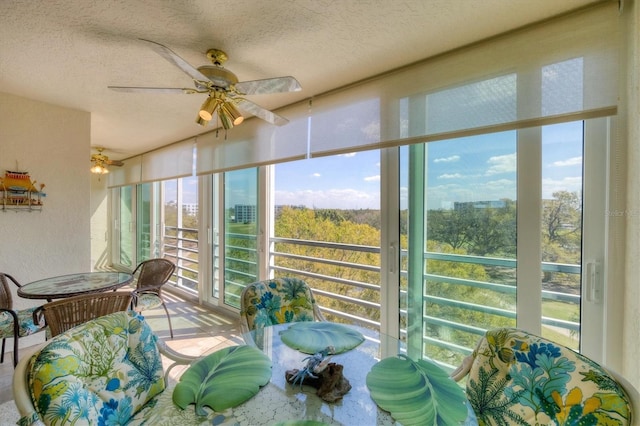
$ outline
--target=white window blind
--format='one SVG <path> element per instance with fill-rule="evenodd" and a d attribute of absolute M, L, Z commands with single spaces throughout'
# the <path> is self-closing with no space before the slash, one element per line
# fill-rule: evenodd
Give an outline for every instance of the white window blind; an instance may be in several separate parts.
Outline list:
<path fill-rule="evenodd" d="M 109 167 L 110 173 L 108 174 L 107 183 L 109 188 L 136 184 L 141 182 L 141 164 L 142 156 L 135 156 L 123 161 L 124 165 L 120 167 Z"/>
<path fill-rule="evenodd" d="M 145 182 L 150 182 L 189 176 L 193 175 L 194 153 L 194 147 L 195 139 L 192 138 L 166 146 L 156 150 L 151 151 L 142 155 L 141 181 Z"/>
<path fill-rule="evenodd" d="M 463 136 L 615 114 L 618 94 L 619 32 L 619 17 L 615 2 L 606 2 L 597 6 L 516 31 L 454 51 L 372 79 L 345 90 L 314 98 L 311 114 L 311 156 L 327 155 L 359 150 L 453 138 Z M 401 113 L 403 104 L 410 98 L 413 105 L 422 98 L 424 112 L 421 129 L 412 124 L 411 139 L 406 131 L 408 118 Z"/>
<path fill-rule="evenodd" d="M 283 126 L 276 126 L 254 117 L 245 120 L 242 124 L 231 129 L 226 132 L 221 129 L 197 136 L 197 174 L 204 174 L 254 166 L 301 159 L 307 155 L 308 128 L 308 115 L 309 109 L 308 102 L 302 102 L 279 109 L 277 113 L 288 119 L 289 123 Z"/>
<path fill-rule="evenodd" d="M 321 156 L 467 136 L 617 114 L 620 21 L 616 2 L 602 2 L 594 6 L 467 46 L 323 95 L 313 96 L 313 100 L 284 108 L 277 112 L 290 119 L 290 123 L 282 127 L 273 126 L 258 119 L 251 119 L 224 134 L 212 132 L 198 137 L 197 173 L 202 174 L 287 161 L 312 156 Z"/>
<path fill-rule="evenodd" d="M 132 185 L 145 182 L 151 182 L 193 175 L 195 137 L 187 140 L 169 145 L 147 153 L 124 160 L 124 165 L 121 167 L 110 167 L 110 172 L 108 176 L 108 188 L 121 186 Z"/>

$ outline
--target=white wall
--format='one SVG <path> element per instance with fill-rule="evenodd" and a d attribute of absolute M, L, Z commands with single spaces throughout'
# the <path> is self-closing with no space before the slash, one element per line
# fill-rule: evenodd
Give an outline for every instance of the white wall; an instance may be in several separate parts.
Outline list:
<path fill-rule="evenodd" d="M 46 184 L 44 191 L 47 195 L 41 212 L 0 212 L 0 270 L 11 275 L 23 283 L 52 276 L 91 270 L 90 243 L 90 119 L 90 113 L 61 107 L 7 94 L 0 92 L 0 172 L 3 176 L 6 170 L 28 171 L 38 187 L 40 183 Z M 38 305 L 45 301 L 21 299 L 16 296 L 14 300 L 14 308 Z M 44 339 L 44 332 L 22 340 L 20 346 L 24 347 Z"/>

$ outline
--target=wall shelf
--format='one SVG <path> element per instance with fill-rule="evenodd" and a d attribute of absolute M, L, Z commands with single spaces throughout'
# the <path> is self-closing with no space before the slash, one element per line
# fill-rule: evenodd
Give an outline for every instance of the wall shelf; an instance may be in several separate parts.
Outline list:
<path fill-rule="evenodd" d="M 42 192 L 45 185 L 41 183 L 39 191 L 35 186 L 35 181 L 32 181 L 28 172 L 24 172 L 6 171 L 4 177 L 0 178 L 0 209 L 4 211 L 12 210 L 18 212 L 23 212 L 42 211 L 43 204 L 41 199 L 47 195 Z"/>

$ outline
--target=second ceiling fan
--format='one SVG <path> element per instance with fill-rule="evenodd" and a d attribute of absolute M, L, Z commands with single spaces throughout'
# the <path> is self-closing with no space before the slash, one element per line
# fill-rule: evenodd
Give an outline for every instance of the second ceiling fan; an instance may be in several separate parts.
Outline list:
<path fill-rule="evenodd" d="M 200 94 L 208 95 L 201 107 L 195 122 L 205 127 L 216 115 L 224 129 L 229 129 L 243 121 L 243 114 L 255 116 L 275 125 L 283 125 L 287 123 L 287 119 L 244 98 L 245 95 L 250 95 L 293 92 L 300 91 L 301 87 L 298 81 L 293 77 L 289 76 L 240 82 L 234 73 L 223 67 L 228 57 L 225 52 L 217 49 L 209 49 L 206 55 L 213 65 L 206 65 L 195 68 L 167 47 L 161 44 L 148 40 L 140 39 L 168 61 L 175 65 L 192 78 L 195 88 L 129 87 L 123 86 L 108 86 L 109 89 L 125 92 Z"/>

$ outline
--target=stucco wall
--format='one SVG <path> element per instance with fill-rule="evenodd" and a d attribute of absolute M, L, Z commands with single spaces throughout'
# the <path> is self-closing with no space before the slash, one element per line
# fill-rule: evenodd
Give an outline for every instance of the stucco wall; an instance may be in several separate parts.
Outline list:
<path fill-rule="evenodd" d="M 28 171 L 36 182 L 46 184 L 44 191 L 46 195 L 42 212 L 0 212 L 0 270 L 10 274 L 23 283 L 51 276 L 91 270 L 90 243 L 90 174 L 89 170 L 90 146 L 90 113 L 38 102 L 0 92 L 0 173 L 4 174 L 5 170 Z M 44 301 L 30 300 L 15 297 L 14 302 L 16 309 L 39 304 Z M 21 347 L 37 343 L 36 336 L 21 340 Z M 37 338 L 44 341 L 44 333 Z"/>

